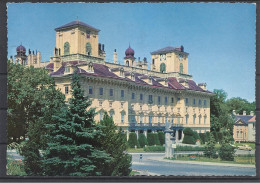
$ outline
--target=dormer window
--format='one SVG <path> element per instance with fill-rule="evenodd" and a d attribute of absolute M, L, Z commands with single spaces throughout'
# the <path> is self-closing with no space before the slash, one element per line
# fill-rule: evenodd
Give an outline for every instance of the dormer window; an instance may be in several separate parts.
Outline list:
<path fill-rule="evenodd" d="M 90 39 L 90 31 L 86 31 L 86 38 L 89 39 Z"/>
<path fill-rule="evenodd" d="M 180 61 L 184 60 L 183 59 L 183 55 L 181 54 L 178 55 Z"/>
<path fill-rule="evenodd" d="M 65 73 L 70 73 L 70 67 L 65 67 Z"/>

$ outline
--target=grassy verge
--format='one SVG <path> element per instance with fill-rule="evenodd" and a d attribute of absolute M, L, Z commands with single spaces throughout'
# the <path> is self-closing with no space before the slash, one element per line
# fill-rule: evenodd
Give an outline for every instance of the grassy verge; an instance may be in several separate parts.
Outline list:
<path fill-rule="evenodd" d="M 144 153 L 145 152 L 143 148 L 136 148 L 138 149 L 132 148 L 128 148 L 127 151 L 129 153 Z"/>
<path fill-rule="evenodd" d="M 255 164 L 255 157 L 253 156 L 236 156 L 234 157 L 234 161 L 223 161 L 219 158 L 215 159 L 209 158 L 202 156 L 196 156 L 196 158 L 195 160 L 191 160 L 190 158 L 191 157 L 186 155 L 182 155 L 180 156 L 176 156 L 176 158 L 168 158 L 166 159 L 174 160 L 191 161 L 208 162 L 223 163 L 241 164 L 253 164 L 251 165 Z"/>
<path fill-rule="evenodd" d="M 140 173 L 136 171 L 132 170 L 130 173 L 130 177 L 131 176 L 139 175 Z"/>

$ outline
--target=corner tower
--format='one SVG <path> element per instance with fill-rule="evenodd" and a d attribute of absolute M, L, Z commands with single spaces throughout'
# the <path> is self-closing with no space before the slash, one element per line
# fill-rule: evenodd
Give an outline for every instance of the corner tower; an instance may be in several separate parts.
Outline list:
<path fill-rule="evenodd" d="M 85 23 L 78 20 L 76 20 L 55 29 L 56 33 L 56 47 L 59 51 L 60 48 L 60 54 L 61 56 L 73 54 L 82 54 L 90 56 L 99 57 L 99 52 L 98 36 L 99 30 Z"/>
<path fill-rule="evenodd" d="M 181 74 L 188 74 L 188 53 L 184 52 L 184 47 L 182 46 L 178 48 L 174 48 L 174 47 L 169 46 L 164 48 L 163 48 L 153 52 L 151 52 L 152 57 L 151 68 L 152 71 L 158 71 L 156 72 L 166 73 L 177 72 Z"/>

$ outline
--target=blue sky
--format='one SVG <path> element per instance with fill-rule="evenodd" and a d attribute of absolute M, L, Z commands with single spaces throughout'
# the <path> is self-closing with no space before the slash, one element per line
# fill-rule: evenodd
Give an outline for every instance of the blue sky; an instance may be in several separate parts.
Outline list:
<path fill-rule="evenodd" d="M 28 49 L 41 51 L 43 61 L 47 61 L 52 56 L 55 45 L 55 28 L 78 19 L 101 30 L 99 34 L 99 42 L 105 44 L 106 58 L 107 61 L 112 61 L 113 57 L 113 50 L 117 49 L 119 62 L 123 63 L 124 52 L 130 43 L 135 52 L 135 57 L 147 57 L 150 63 L 151 57 L 150 52 L 168 46 L 178 47 L 183 44 L 185 52 L 189 52 L 189 72 L 196 83 L 206 82 L 208 90 L 219 89 L 224 89 L 228 94 L 228 98 L 235 97 L 239 97 L 244 98 L 251 102 L 255 100 L 255 28 L 256 6 L 253 4 L 235 3 L 237 4 L 219 3 L 108 3 L 104 4 L 92 3 L 54 3 L 50 4 L 38 3 L 8 3 L 8 56 L 15 55 L 15 50 L 21 43 Z"/>

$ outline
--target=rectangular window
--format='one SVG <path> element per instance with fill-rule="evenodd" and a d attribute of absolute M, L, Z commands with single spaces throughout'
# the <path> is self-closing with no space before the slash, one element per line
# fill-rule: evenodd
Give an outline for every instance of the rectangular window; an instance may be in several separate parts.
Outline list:
<path fill-rule="evenodd" d="M 193 124 L 195 124 L 196 118 L 196 116 L 193 116 Z"/>
<path fill-rule="evenodd" d="M 99 94 L 102 95 L 103 95 L 103 88 L 99 88 Z"/>
<path fill-rule="evenodd" d="M 188 124 L 188 120 L 189 116 L 187 114 L 186 116 L 186 124 Z"/>
<path fill-rule="evenodd" d="M 92 86 L 89 86 L 89 94 L 93 94 L 93 90 Z"/>
<path fill-rule="evenodd" d="M 201 105 L 201 100 L 199 98 L 199 105 Z"/>
<path fill-rule="evenodd" d="M 132 93 L 132 100 L 135 99 L 135 93 Z"/>
<path fill-rule="evenodd" d="M 70 73 L 70 67 L 65 67 L 65 73 Z"/>
<path fill-rule="evenodd" d="M 206 121 L 207 117 L 205 115 L 204 120 L 204 124 L 206 124 Z"/>
<path fill-rule="evenodd" d="M 65 94 L 68 94 L 69 92 L 69 86 L 65 86 Z"/>
<path fill-rule="evenodd" d="M 180 98 L 177 98 L 177 103 L 180 103 Z"/>
<path fill-rule="evenodd" d="M 201 117 L 199 117 L 199 125 L 201 122 Z"/>
<path fill-rule="evenodd" d="M 206 100 L 204 100 L 204 106 L 206 106 Z"/>
<path fill-rule="evenodd" d="M 122 111 L 121 116 L 121 123 L 124 123 L 124 113 Z"/>
<path fill-rule="evenodd" d="M 158 103 L 160 106 L 161 102 L 161 98 L 162 97 L 158 96 Z"/>
<path fill-rule="evenodd" d="M 110 96 L 113 96 L 113 89 L 110 89 Z"/>
<path fill-rule="evenodd" d="M 123 99 L 124 95 L 124 90 L 121 90 L 121 96 Z"/>
<path fill-rule="evenodd" d="M 90 31 L 86 31 L 86 38 L 89 39 L 90 39 Z"/>
<path fill-rule="evenodd" d="M 196 101 L 197 100 L 193 99 L 193 105 L 196 105 Z"/>
<path fill-rule="evenodd" d="M 135 116 L 133 116 L 135 115 L 131 116 L 131 122 L 134 123 L 135 121 Z"/>
<path fill-rule="evenodd" d="M 167 101 L 168 101 L 167 97 L 165 97 L 165 105 L 167 105 Z"/>
<path fill-rule="evenodd" d="M 159 124 L 161 120 L 161 116 L 159 114 L 158 118 L 158 122 Z"/>
<path fill-rule="evenodd" d="M 114 113 L 114 111 L 110 111 L 110 117 L 113 117 Z"/>
<path fill-rule="evenodd" d="M 189 102 L 187 97 L 185 100 L 185 104 L 188 105 L 188 101 Z"/>
<path fill-rule="evenodd" d="M 100 121 L 103 120 L 103 111 L 100 111 Z"/>
<path fill-rule="evenodd" d="M 153 99 L 152 95 L 149 95 L 148 99 L 148 103 L 151 104 L 153 103 Z"/>
<path fill-rule="evenodd" d="M 152 121 L 152 116 L 149 116 L 149 122 L 151 125 Z"/>
<path fill-rule="evenodd" d="M 143 94 L 140 94 L 140 99 L 142 102 L 143 98 Z"/>
<path fill-rule="evenodd" d="M 140 115 L 140 123 L 144 122 L 143 121 L 143 115 Z"/>
<path fill-rule="evenodd" d="M 172 96 L 171 101 L 171 103 L 174 103 L 174 98 Z"/>

